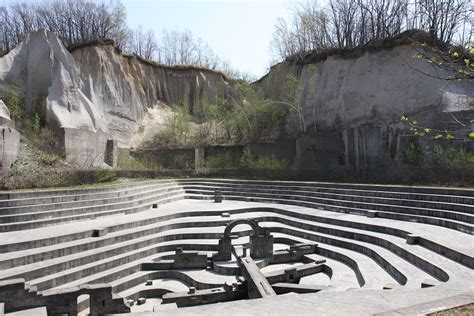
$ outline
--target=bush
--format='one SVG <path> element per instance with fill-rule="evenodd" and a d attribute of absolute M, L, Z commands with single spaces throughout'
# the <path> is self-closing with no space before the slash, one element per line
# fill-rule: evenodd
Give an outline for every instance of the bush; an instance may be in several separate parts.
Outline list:
<path fill-rule="evenodd" d="M 278 170 L 282 170 L 286 169 L 290 166 L 290 162 L 273 156 L 261 156 L 257 158 L 253 158 L 249 149 L 245 149 L 240 159 L 240 167 L 246 169 L 261 169 Z"/>
<path fill-rule="evenodd" d="M 462 147 L 444 146 L 437 144 L 431 147 L 427 146 L 423 147 L 417 143 L 410 143 L 397 157 L 397 159 L 406 164 L 415 166 L 433 168 L 442 168 L 446 169 L 453 168 L 474 168 L 474 153 L 471 152 Z"/>
<path fill-rule="evenodd" d="M 221 169 L 234 168 L 239 167 L 240 163 L 239 159 L 240 158 L 235 156 L 230 153 L 224 153 L 226 154 L 216 155 L 212 155 L 205 158 L 204 165 L 206 168 L 215 169 Z"/>
<path fill-rule="evenodd" d="M 251 169 L 283 170 L 288 169 L 290 165 L 289 161 L 272 156 L 261 156 L 257 158 L 253 157 L 249 149 L 245 149 L 243 153 L 240 158 L 230 153 L 228 153 L 206 157 L 204 164 L 205 168 L 216 169 L 230 169 L 234 168 Z"/>
<path fill-rule="evenodd" d="M 121 170 L 137 171 L 146 170 L 161 171 L 165 168 L 156 162 L 149 160 L 147 161 L 139 160 L 129 155 L 128 155 L 119 160 L 118 165 L 118 169 Z"/>
<path fill-rule="evenodd" d="M 95 170 L 95 175 L 94 173 L 95 178 L 94 183 L 100 183 L 111 182 L 117 180 L 117 173 L 115 170 L 111 169 L 105 169 L 99 168 Z"/>

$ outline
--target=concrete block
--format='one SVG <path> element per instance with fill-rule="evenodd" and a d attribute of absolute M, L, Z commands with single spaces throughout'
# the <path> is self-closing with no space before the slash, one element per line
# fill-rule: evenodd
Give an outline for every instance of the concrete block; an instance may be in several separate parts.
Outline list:
<path fill-rule="evenodd" d="M 116 140 L 109 139 L 108 141 L 107 139 L 104 157 L 104 162 L 110 166 L 112 167 L 116 167 L 118 162 L 118 141 Z"/>
<path fill-rule="evenodd" d="M 91 236 L 96 237 L 101 237 L 107 235 L 108 231 L 108 228 L 106 227 L 104 228 L 97 228 L 93 230 L 93 235 Z"/>
<path fill-rule="evenodd" d="M 95 166 L 102 166 L 104 162 L 104 158 L 107 144 L 107 138 L 105 134 L 99 131 L 95 132 L 83 129 L 69 128 L 62 128 L 61 140 L 64 147 L 64 154 L 67 160 L 76 163 L 78 167 L 85 168 Z"/>
<path fill-rule="evenodd" d="M 418 244 L 419 236 L 417 235 L 412 234 L 408 234 L 406 237 L 406 243 L 410 245 L 414 245 Z"/>
<path fill-rule="evenodd" d="M 377 212 L 375 211 L 367 211 L 366 214 L 366 216 L 370 218 L 374 218 L 377 217 Z"/>
<path fill-rule="evenodd" d="M 216 190 L 214 194 L 214 202 L 217 203 L 222 203 L 223 198 L 222 194 L 220 190 Z"/>
<path fill-rule="evenodd" d="M 230 217 L 230 213 L 226 212 L 222 212 L 224 213 L 221 213 L 221 217 Z"/>

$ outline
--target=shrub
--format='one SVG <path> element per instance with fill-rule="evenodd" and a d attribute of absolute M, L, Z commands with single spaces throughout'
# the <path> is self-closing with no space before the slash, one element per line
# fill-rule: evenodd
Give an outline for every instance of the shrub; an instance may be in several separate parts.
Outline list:
<path fill-rule="evenodd" d="M 95 175 L 94 173 L 95 179 L 94 183 L 102 183 L 109 182 L 117 180 L 117 173 L 115 170 L 111 169 L 105 169 L 99 168 L 95 170 Z"/>
<path fill-rule="evenodd" d="M 242 155 L 240 161 L 240 167 L 247 169 L 261 169 L 278 170 L 282 170 L 287 169 L 290 165 L 289 161 L 272 156 L 261 156 L 257 158 L 253 158 L 249 149 L 247 147 Z"/>
<path fill-rule="evenodd" d="M 422 147 L 416 143 L 410 143 L 396 158 L 403 162 L 410 165 L 428 167 L 442 168 L 446 169 L 453 168 L 474 168 L 474 153 L 471 152 L 462 147 L 444 146 L 437 144 L 431 147 L 429 146 Z"/>
<path fill-rule="evenodd" d="M 204 165 L 206 168 L 217 169 L 235 168 L 239 166 L 239 158 L 234 155 L 230 153 L 224 153 L 226 154 L 216 155 L 212 155 L 205 158 Z"/>
<path fill-rule="evenodd" d="M 228 169 L 232 168 L 253 169 L 283 170 L 288 168 L 290 165 L 289 161 L 272 156 L 261 156 L 257 158 L 253 157 L 249 149 L 247 147 L 244 151 L 240 157 L 228 153 L 206 157 L 204 164 L 205 168 L 216 169 Z"/>

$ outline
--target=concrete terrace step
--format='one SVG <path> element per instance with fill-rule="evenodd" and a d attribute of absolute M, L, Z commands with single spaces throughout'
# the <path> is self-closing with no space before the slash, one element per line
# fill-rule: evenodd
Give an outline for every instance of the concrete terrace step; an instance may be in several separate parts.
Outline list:
<path fill-rule="evenodd" d="M 269 194 L 252 193 L 253 195 L 233 193 L 232 195 L 224 194 L 224 199 L 228 200 L 245 201 L 273 203 L 302 206 L 339 212 L 357 214 L 366 216 L 373 212 L 375 216 L 399 220 L 412 221 L 441 226 L 461 231 L 470 234 L 474 234 L 474 229 L 473 225 L 466 224 L 466 221 L 461 220 L 443 219 L 446 218 L 455 217 L 470 221 L 474 220 L 474 217 L 456 213 L 453 217 L 452 213 L 444 212 L 437 210 L 422 210 L 417 213 L 440 215 L 441 217 L 422 215 L 412 215 L 411 208 L 402 208 L 403 212 L 398 213 L 390 206 L 373 204 L 369 205 L 372 208 L 368 208 L 363 204 L 352 203 L 345 201 L 313 198 L 293 196 L 276 196 Z M 195 199 L 212 199 L 214 192 L 207 190 L 186 190 L 186 198 Z M 327 203 L 332 201 L 332 205 Z M 385 206 L 387 209 L 382 211 L 378 209 L 384 210 Z M 417 212 L 416 208 L 413 212 Z"/>
<path fill-rule="evenodd" d="M 120 254 L 76 267 L 70 269 L 52 273 L 29 281 L 33 285 L 37 286 L 39 291 L 43 291 L 50 288 L 65 285 L 64 287 L 69 287 L 68 283 L 89 276 L 96 275 L 96 277 L 100 277 L 107 273 L 109 269 L 117 267 L 136 261 L 137 264 L 142 263 L 144 258 L 149 257 L 153 255 L 157 256 L 158 252 L 175 250 L 177 246 L 185 248 L 190 245 L 197 248 L 196 245 L 200 240 L 187 240 L 183 239 L 178 242 L 167 245 L 152 245 L 135 250 L 130 251 L 124 254 Z M 206 240 L 203 244 L 207 250 L 217 250 L 217 240 Z"/>
<path fill-rule="evenodd" d="M 148 192 L 168 187 L 179 186 L 175 183 L 172 182 L 168 183 L 160 183 L 151 185 L 134 187 L 133 189 L 118 191 L 114 191 L 106 193 L 94 193 L 70 196 L 63 197 L 69 199 L 66 201 L 30 201 L 31 204 L 20 205 L 4 207 L 0 207 L 0 215 L 17 214 L 53 210 L 76 207 L 82 207 L 107 204 L 107 201 L 114 200 L 118 200 L 125 201 L 133 199 L 136 196 Z"/>
<path fill-rule="evenodd" d="M 474 196 L 464 196 L 444 194 L 438 194 L 417 193 L 401 191 L 388 191 L 390 190 L 377 191 L 378 187 L 370 189 L 337 188 L 318 186 L 312 186 L 301 182 L 299 185 L 290 185 L 273 183 L 269 184 L 239 183 L 232 183 L 213 181 L 190 181 L 177 181 L 180 185 L 187 186 L 203 186 L 227 188 L 258 188 L 272 190 L 282 190 L 280 189 L 290 190 L 295 192 L 300 191 L 305 191 L 317 193 L 339 194 L 374 197 L 385 198 L 395 198 L 411 200 L 427 201 L 448 203 L 474 205 Z"/>
<path fill-rule="evenodd" d="M 0 260 L 0 268 L 8 268 L 27 264 L 77 253 L 91 249 L 97 249 L 102 246 L 129 240 L 157 233 L 162 232 L 166 229 L 177 229 L 187 227 L 205 227 L 224 226 L 228 221 L 215 212 L 185 212 L 169 216 L 158 216 L 147 220 L 147 225 L 128 228 L 110 233 L 102 237 L 98 237 L 82 239 L 36 248 L 14 252 L 5 253 Z M 281 212 L 282 214 L 275 214 L 267 211 L 267 216 L 281 216 L 290 219 L 300 220 L 297 212 Z M 250 209 L 243 213 L 235 213 L 232 218 L 245 218 L 255 212 L 262 212 L 258 209 Z M 336 221 L 330 226 L 339 229 L 341 224 L 349 224 L 340 221 Z M 318 224 L 326 227 L 329 224 Z M 202 221 L 204 217 L 205 215 L 206 221 Z"/>
<path fill-rule="evenodd" d="M 100 258 L 105 256 L 106 260 L 110 259 L 110 255 L 123 252 L 126 248 L 131 249 L 135 249 L 138 244 L 147 245 L 151 242 L 157 242 L 160 240 L 149 239 L 154 237 L 152 236 L 148 236 L 139 240 L 133 240 L 134 244 L 127 243 L 123 243 L 125 248 L 117 248 L 117 246 L 121 245 L 115 245 L 107 247 L 104 247 L 104 249 L 98 249 L 91 251 L 82 253 L 78 259 L 79 255 L 73 255 L 74 259 L 72 260 L 83 260 L 80 258 L 86 258 L 86 262 L 80 261 L 77 263 L 72 262 L 70 265 L 73 267 L 77 265 L 86 269 L 88 265 L 87 262 L 96 262 L 98 265 L 101 260 L 97 261 Z M 53 270 L 51 271 L 63 269 L 64 270 L 69 268 L 62 265 L 67 258 L 63 257 L 57 259 L 45 261 L 44 263 L 39 263 L 42 265 L 48 264 L 48 271 Z M 41 289 L 48 284 L 55 284 L 57 285 L 59 281 L 49 281 L 49 283 L 44 283 L 47 281 L 43 278 L 39 281 L 35 280 L 33 283 L 38 285 L 40 289 Z M 220 234 L 214 235 L 216 234 L 207 233 L 207 238 L 216 238 Z M 105 253 L 101 252 L 98 258 L 97 252 L 108 249 L 106 251 L 113 251 L 110 253 Z M 55 266 L 53 269 L 51 265 L 52 262 L 59 262 L 60 265 Z M 171 231 L 162 236 L 174 236 L 173 231 Z M 175 235 L 181 238 L 184 236 L 182 233 Z M 41 270 L 36 269 L 36 273 L 40 273 L 44 270 Z M 8 275 L 11 277 L 17 277 L 21 275 Z M 30 267 L 24 267 L 23 270 L 28 270 Z M 17 272 L 22 269 L 13 269 Z M 29 276 L 22 275 L 20 276 L 27 277 L 29 280 Z M 218 229 L 223 231 L 223 226 Z M 196 237 L 197 237 L 204 234 L 197 234 Z M 80 271 L 76 271 L 76 273 L 81 273 Z M 175 233 L 179 232 L 179 230 L 176 230 Z M 149 246 L 145 247 L 146 250 Z M 199 228 L 197 231 L 201 231 Z M 217 240 L 214 242 L 217 243 Z M 184 231 L 188 231 L 188 229 Z M 132 250 L 132 254 L 134 253 Z M 64 271 L 66 272 L 70 270 Z M 289 230 L 293 231 L 292 229 Z"/>
<path fill-rule="evenodd" d="M 474 214 L 474 198 L 468 198 L 466 203 L 461 203 L 443 202 L 427 200 L 410 199 L 405 196 L 401 197 L 395 192 L 391 192 L 390 196 L 381 196 L 370 195 L 371 191 L 349 191 L 345 190 L 337 193 L 321 192 L 312 190 L 312 188 L 302 187 L 292 187 L 272 186 L 271 188 L 264 186 L 245 186 L 245 187 L 226 185 L 215 185 L 207 184 L 192 184 L 194 185 L 184 184 L 183 187 L 187 190 L 194 190 L 205 189 L 213 191 L 218 189 L 223 192 L 237 192 L 244 193 L 257 191 L 263 193 L 269 193 L 279 195 L 287 195 L 291 194 L 301 196 L 317 197 L 368 203 L 385 204 L 417 207 L 439 209 L 449 211 L 463 212 L 469 214 Z M 366 193 L 361 196 L 360 192 Z"/>
<path fill-rule="evenodd" d="M 55 188 L 35 190 L 19 191 L 0 191 L 0 206 L 28 205 L 38 199 L 38 203 L 50 203 L 55 201 L 60 202 L 65 201 L 69 201 L 86 197 L 90 195 L 97 195 L 100 199 L 100 194 L 106 195 L 110 193 L 120 194 L 122 192 L 152 185 L 159 183 L 175 183 L 175 180 L 152 180 L 148 181 L 138 181 L 129 184 L 125 183 L 110 185 L 106 185 L 103 187 L 96 188 L 92 187 L 59 189 Z"/>
<path fill-rule="evenodd" d="M 470 224 L 474 224 L 474 216 L 465 213 L 436 209 L 432 209 L 425 207 L 416 207 L 386 204 L 384 200 L 378 200 L 379 203 L 370 202 L 365 202 L 342 199 L 338 196 L 335 198 L 318 197 L 314 195 L 305 195 L 298 193 L 288 192 L 284 194 L 280 194 L 279 192 L 272 192 L 264 191 L 254 188 L 256 189 L 240 190 L 229 190 L 225 189 L 221 190 L 224 199 L 229 195 L 233 196 L 248 197 L 246 198 L 256 197 L 284 199 L 291 201 L 292 200 L 299 200 L 323 204 L 341 206 L 352 207 L 360 209 L 365 209 L 379 211 L 401 213 L 416 215 L 436 217 L 445 218 L 465 222 Z M 201 188 L 189 189 L 185 187 L 186 193 L 199 194 L 206 194 L 210 196 L 214 196 L 214 190 L 210 190 L 207 188 Z"/>
<path fill-rule="evenodd" d="M 131 222 L 126 225 L 112 226 L 106 228 L 109 232 L 106 236 L 90 238 L 90 235 L 82 235 L 76 239 L 59 243 L 56 237 L 49 242 L 44 239 L 43 246 L 26 250 L 14 251 L 4 254 L 0 260 L 0 268 L 6 268 L 22 265 L 58 257 L 91 249 L 95 249 L 101 246 L 132 239 L 163 231 L 165 228 L 170 229 L 177 229 L 183 227 L 206 227 L 220 225 L 224 225 L 229 221 L 226 219 L 221 219 L 220 212 L 204 211 L 194 211 L 190 212 L 181 212 L 171 215 L 162 215 L 158 212 L 156 217 L 150 217 L 145 220 L 141 220 L 136 222 Z M 290 218 L 301 219 L 308 218 L 308 216 L 295 212 L 267 208 L 263 209 L 255 208 L 232 210 L 233 218 L 245 217 L 249 214 L 264 211 L 271 216 L 275 213 Z M 402 238 L 406 238 L 407 232 L 399 231 L 393 232 L 383 227 L 376 227 L 373 225 L 356 224 L 345 221 L 327 219 L 322 221 L 323 225 L 331 225 L 337 227 L 351 227 L 364 231 L 374 229 L 377 231 L 384 230 L 389 233 L 391 232 Z M 313 221 L 317 222 L 323 219 L 322 217 L 310 216 Z M 201 220 L 205 216 L 208 221 L 202 222 Z M 16 248 L 13 243 L 10 248 Z"/>
<path fill-rule="evenodd" d="M 25 221 L 32 221 L 45 218 L 53 218 L 73 215 L 94 212 L 99 212 L 121 208 L 134 207 L 148 202 L 150 196 L 156 195 L 159 193 L 164 193 L 178 191 L 183 192 L 180 186 L 167 186 L 161 188 L 142 192 L 138 194 L 128 196 L 125 198 L 115 198 L 104 200 L 93 200 L 90 206 L 82 206 L 70 207 L 67 204 L 65 208 L 48 211 L 38 211 L 30 213 L 24 213 L 12 215 L 0 215 L 0 223 L 11 223 Z"/>
<path fill-rule="evenodd" d="M 199 178 L 195 178 L 193 179 L 177 179 L 176 181 L 180 184 L 199 183 L 210 183 L 243 185 L 247 186 L 251 185 L 258 186 L 280 186 L 289 187 L 293 186 L 302 187 L 316 187 L 334 189 L 356 190 L 373 191 L 384 191 L 406 193 L 452 196 L 465 197 L 474 197 L 474 189 L 435 187 L 408 186 L 398 185 L 385 185 L 363 184 L 338 183 L 318 182 L 294 181 L 270 181 L 248 180 L 213 179 Z"/>
<path fill-rule="evenodd" d="M 143 211 L 149 209 L 153 203 L 160 204 L 172 202 L 184 198 L 184 192 L 178 188 L 173 192 L 161 193 L 149 197 L 144 200 L 143 203 L 138 206 L 132 207 L 126 207 L 122 209 L 115 209 L 108 211 L 95 212 L 93 211 L 88 213 L 77 215 L 59 217 L 51 219 L 45 219 L 4 224 L 0 224 L 0 232 L 5 232 L 21 230 L 26 230 L 61 224 L 76 221 L 80 221 L 92 219 L 105 216 L 110 216 L 120 214 L 129 214 Z"/>

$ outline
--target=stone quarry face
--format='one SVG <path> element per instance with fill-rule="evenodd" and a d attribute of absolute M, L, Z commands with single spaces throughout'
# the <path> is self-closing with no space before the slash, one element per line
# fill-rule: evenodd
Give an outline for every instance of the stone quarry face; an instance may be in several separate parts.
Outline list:
<path fill-rule="evenodd" d="M 0 194 L 0 301 L 6 313 L 29 310 L 35 315 L 47 314 L 96 315 L 146 311 L 167 314 L 238 314 L 259 315 L 276 311 L 292 315 L 301 310 L 317 314 L 426 314 L 474 302 L 474 259 L 472 218 L 474 190 L 457 189 L 299 182 L 278 182 L 206 179 L 151 181 L 97 189 L 33 191 Z M 223 200 L 216 204 L 214 198 L 218 190 Z"/>
<path fill-rule="evenodd" d="M 371 50 L 351 57 L 332 55 L 320 61 L 302 65 L 283 63 L 275 65 L 268 74 L 255 84 L 265 96 L 276 99 L 280 97 L 289 73 L 298 76 L 298 104 L 301 108 L 305 132 L 301 133 L 298 123 L 291 112 L 280 132 L 280 139 L 296 141 L 299 154 L 298 168 L 303 170 L 317 166 L 324 169 L 343 168 L 356 169 L 378 167 L 385 162 L 393 160 L 398 149 L 404 147 L 400 136 L 404 131 L 399 117 L 407 115 L 425 125 L 444 130 L 452 114 L 473 115 L 474 84 L 471 79 L 461 82 L 436 79 L 422 73 L 444 78 L 450 74 L 426 62 L 413 58 L 419 48 L 412 43 Z M 46 120 L 61 141 L 63 153 L 80 164 L 103 165 L 107 141 L 116 141 L 119 148 L 136 147 L 159 130 L 169 107 L 178 104 L 191 110 L 199 100 L 231 99 L 239 95 L 236 86 L 217 72 L 190 67 L 166 67 L 142 60 L 136 57 L 119 54 L 112 45 L 84 45 L 69 53 L 53 33 L 42 30 L 32 33 L 16 48 L 0 59 L 0 86 L 17 89 L 25 94 L 27 111 L 38 98 L 46 99 Z"/>
<path fill-rule="evenodd" d="M 0 85 L 9 89 L 17 89 L 26 95 L 26 110 L 33 105 L 34 101 L 42 98 L 46 99 L 46 121 L 59 137 L 62 142 L 63 150 L 68 159 L 74 160 L 80 164 L 92 162 L 93 165 L 101 165 L 104 160 L 104 154 L 107 140 L 116 140 L 120 147 L 130 148 L 131 137 L 136 134 L 148 110 L 165 102 L 169 106 L 177 103 L 192 109 L 197 100 L 206 99 L 212 101 L 218 97 L 227 98 L 236 93 L 236 89 L 219 73 L 213 71 L 193 68 L 184 69 L 159 66 L 131 57 L 126 57 L 117 53 L 112 46 L 101 45 L 78 48 L 71 55 L 54 34 L 44 29 L 29 34 L 25 40 L 8 54 L 0 59 Z"/>

